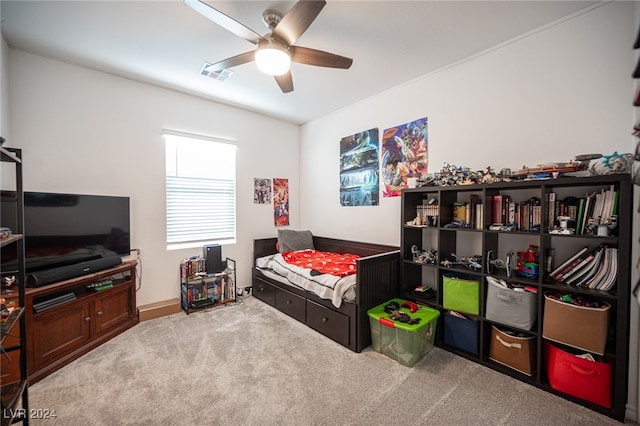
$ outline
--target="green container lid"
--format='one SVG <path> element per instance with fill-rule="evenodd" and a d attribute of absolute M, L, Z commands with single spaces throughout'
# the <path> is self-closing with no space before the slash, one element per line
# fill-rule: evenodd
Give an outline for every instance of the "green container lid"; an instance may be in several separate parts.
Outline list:
<path fill-rule="evenodd" d="M 401 306 L 406 300 L 395 298 L 368 310 L 367 312 L 370 318 L 380 321 L 385 325 L 407 331 L 417 331 L 426 326 L 432 321 L 438 318 L 440 311 L 424 306 L 418 305 L 418 311 L 411 313 L 410 308 Z M 401 307 L 399 311 L 408 315 L 412 318 L 421 318 L 420 322 L 416 324 L 410 324 L 392 320 L 389 315 L 385 312 L 384 307 L 391 302 L 397 302 Z"/>

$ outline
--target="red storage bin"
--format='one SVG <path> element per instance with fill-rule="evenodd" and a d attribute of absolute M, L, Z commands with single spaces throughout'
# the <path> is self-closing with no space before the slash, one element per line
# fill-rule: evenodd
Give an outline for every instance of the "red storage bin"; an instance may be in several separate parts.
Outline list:
<path fill-rule="evenodd" d="M 548 379 L 551 387 L 559 391 L 607 408 L 611 408 L 613 360 L 606 358 L 604 362 L 587 360 L 569 353 L 550 343 L 545 341 L 545 355 Z"/>

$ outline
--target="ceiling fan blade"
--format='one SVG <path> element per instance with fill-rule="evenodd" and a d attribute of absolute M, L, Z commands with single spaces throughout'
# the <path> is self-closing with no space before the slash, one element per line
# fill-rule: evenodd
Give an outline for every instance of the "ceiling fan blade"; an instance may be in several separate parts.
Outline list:
<path fill-rule="evenodd" d="M 255 56 L 255 51 L 250 51 L 226 59 L 212 64 L 207 67 L 207 71 L 217 71 L 229 68 L 247 63 L 253 61 Z"/>
<path fill-rule="evenodd" d="M 298 39 L 307 29 L 316 18 L 325 5 L 327 1 L 309 1 L 301 0 L 296 3 L 283 17 L 271 33 L 283 41 L 289 46 L 293 45 Z"/>
<path fill-rule="evenodd" d="M 184 0 L 185 4 L 215 23 L 234 34 L 252 43 L 257 45 L 260 41 L 265 39 L 262 36 L 239 22 L 223 13 L 203 2 L 198 0 Z"/>
<path fill-rule="evenodd" d="M 352 59 L 323 51 L 299 46 L 291 46 L 289 50 L 291 54 L 291 61 L 299 63 L 309 65 L 334 68 L 347 69 L 351 67 L 353 61 Z"/>
<path fill-rule="evenodd" d="M 293 91 L 293 82 L 291 72 L 288 72 L 282 75 L 276 76 L 274 76 L 274 77 L 277 83 L 281 89 L 283 93 L 288 93 Z"/>

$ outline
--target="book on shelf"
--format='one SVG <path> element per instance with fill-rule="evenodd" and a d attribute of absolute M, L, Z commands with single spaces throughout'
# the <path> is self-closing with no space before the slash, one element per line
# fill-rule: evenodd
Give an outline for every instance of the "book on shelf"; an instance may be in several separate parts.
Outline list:
<path fill-rule="evenodd" d="M 581 229 L 583 225 L 583 214 L 585 202 L 585 198 L 580 198 L 578 201 L 578 205 L 576 215 L 576 224 L 574 232 L 574 234 L 581 234 Z"/>
<path fill-rule="evenodd" d="M 585 206 L 583 214 L 583 219 L 582 224 L 580 230 L 580 234 L 584 234 L 589 224 L 589 219 L 593 216 L 594 204 L 595 193 L 591 193 L 586 195 L 585 200 Z"/>
<path fill-rule="evenodd" d="M 596 251 L 594 257 L 588 264 L 586 268 L 580 273 L 576 273 L 565 282 L 568 284 L 573 284 L 580 287 L 583 287 L 585 283 L 595 276 L 600 267 L 602 258 L 606 247 L 599 247 Z"/>
<path fill-rule="evenodd" d="M 493 215 L 492 219 L 493 219 L 492 223 L 503 223 L 502 209 L 503 197 L 503 196 L 499 194 L 493 196 Z"/>
<path fill-rule="evenodd" d="M 516 223 L 516 203 L 514 202 L 509 198 L 509 199 L 506 203 L 505 209 L 507 213 L 507 224 L 512 224 Z"/>
<path fill-rule="evenodd" d="M 595 288 L 606 291 L 610 290 L 616 282 L 618 266 L 618 260 L 617 249 L 613 248 L 607 248 L 607 257 L 608 261 L 605 267 L 607 271 L 605 275 L 602 280 L 597 283 Z"/>
<path fill-rule="evenodd" d="M 606 290 L 610 290 L 615 283 L 617 275 L 617 249 L 608 247 L 603 251 L 603 255 L 599 267 L 594 276 L 583 284 L 583 287 L 594 289 Z"/>
<path fill-rule="evenodd" d="M 588 247 L 584 247 L 564 262 L 554 270 L 550 274 L 551 278 L 557 280 L 565 273 L 569 270 L 576 266 L 581 261 L 580 257 L 589 251 Z"/>
<path fill-rule="evenodd" d="M 482 203 L 475 205 L 475 228 L 478 229 L 482 229 L 484 228 L 484 224 L 483 205 Z"/>
<path fill-rule="evenodd" d="M 482 229 L 482 225 L 478 226 L 479 220 L 478 222 L 478 217 L 479 213 L 478 206 L 482 206 L 480 196 L 476 194 L 470 194 L 470 200 L 469 205 L 467 210 L 468 220 L 467 222 L 471 228 Z"/>
<path fill-rule="evenodd" d="M 587 250 L 580 255 L 575 261 L 572 261 L 570 266 L 566 268 L 564 272 L 559 273 L 555 279 L 559 281 L 565 281 L 577 273 L 594 259 L 595 255 L 595 250 Z"/>
<path fill-rule="evenodd" d="M 556 217 L 556 194 L 553 192 L 549 192 L 548 197 L 548 216 L 547 233 L 554 229 Z"/>
<path fill-rule="evenodd" d="M 579 256 L 574 255 L 568 261 L 564 263 L 564 273 L 560 272 L 556 269 L 552 278 L 570 285 L 574 285 L 579 287 L 603 290 L 608 291 L 613 287 L 617 279 L 618 265 L 618 257 L 617 248 L 602 245 L 585 253 L 583 249 L 579 251 Z M 575 263 L 574 267 L 568 266 Z M 584 260 L 579 261 L 580 257 Z"/>
<path fill-rule="evenodd" d="M 617 215 L 619 194 L 614 185 L 610 185 L 608 189 L 602 188 L 599 192 L 595 191 L 587 194 L 578 200 L 578 207 L 576 215 L 576 225 L 575 234 L 582 235 L 588 232 L 590 226 L 595 225 L 604 225 L 612 223 L 612 216 Z"/>

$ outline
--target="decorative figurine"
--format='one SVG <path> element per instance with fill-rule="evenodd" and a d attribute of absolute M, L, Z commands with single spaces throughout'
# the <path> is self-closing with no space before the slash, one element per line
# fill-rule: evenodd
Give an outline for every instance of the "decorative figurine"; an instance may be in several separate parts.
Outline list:
<path fill-rule="evenodd" d="M 506 255 L 506 259 L 496 259 L 496 252 L 493 250 L 487 250 L 487 272 L 491 274 L 496 269 L 505 269 L 507 277 L 511 277 L 512 271 L 512 266 L 511 266 L 514 253 L 511 249 Z"/>

